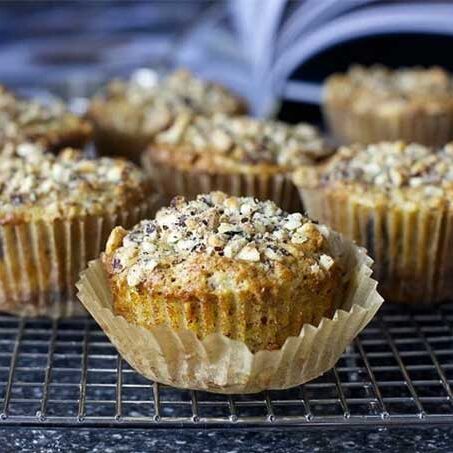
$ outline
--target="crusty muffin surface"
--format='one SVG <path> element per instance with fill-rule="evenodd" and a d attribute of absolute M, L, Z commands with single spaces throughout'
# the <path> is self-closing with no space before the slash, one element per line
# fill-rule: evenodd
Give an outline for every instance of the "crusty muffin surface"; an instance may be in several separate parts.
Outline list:
<path fill-rule="evenodd" d="M 402 142 L 382 142 L 375 145 L 343 147 L 324 167 L 320 174 L 320 186 L 336 191 L 345 191 L 363 198 L 363 203 L 388 203 L 405 205 L 427 203 L 434 206 L 439 203 L 449 203 L 453 193 L 453 144 L 448 144 L 441 148 L 435 149 L 416 144 L 406 144 Z M 301 182 L 305 179 L 304 170 L 300 170 L 300 176 Z M 295 180 L 297 184 L 298 176 L 296 172 Z"/>
<path fill-rule="evenodd" d="M 435 113 L 440 109 L 453 107 L 453 79 L 446 71 L 438 67 L 434 67 L 426 69 L 418 67 L 393 70 L 378 65 L 368 68 L 356 65 L 351 67 L 346 74 L 335 74 L 327 79 L 325 95 L 327 102 L 342 103 L 358 112 L 364 112 L 368 111 L 378 115 L 392 115 L 409 110 L 422 110 Z"/>
<path fill-rule="evenodd" d="M 151 160 L 168 163 L 182 170 L 227 173 L 283 173 L 299 165 L 313 163 L 333 153 L 327 145 L 316 128 L 307 124 L 288 125 L 278 121 L 260 120 L 243 116 L 231 117 L 221 114 L 205 117 L 188 114 L 183 114 L 178 116 L 170 128 L 158 134 L 148 150 Z"/>
<path fill-rule="evenodd" d="M 133 77 L 128 81 L 115 80 L 108 84 L 105 101 L 119 101 L 136 108 L 152 109 L 154 107 L 164 109 L 170 114 L 178 112 L 193 112 L 204 115 L 209 115 L 219 112 L 230 114 L 245 112 L 245 106 L 242 100 L 220 84 L 215 83 L 200 79 L 187 70 L 180 69 L 175 71 L 165 78 L 152 84 L 145 84 Z"/>
<path fill-rule="evenodd" d="M 211 333 L 220 332 L 232 338 L 245 341 L 252 350 L 279 348 L 289 335 L 298 335 L 303 324 L 309 323 L 317 325 L 323 316 L 332 316 L 342 289 L 341 279 L 343 270 L 328 245 L 329 229 L 314 223 L 300 214 L 287 214 L 270 201 L 263 202 L 247 197 L 241 198 L 229 196 L 219 192 L 213 192 L 188 202 L 183 197 L 176 197 L 169 208 L 160 209 L 155 220 L 144 220 L 129 232 L 117 227 L 111 234 L 103 260 L 111 284 L 115 311 L 131 322 L 147 327 L 163 324 L 178 329 L 189 328 L 202 338 Z"/>
<path fill-rule="evenodd" d="M 44 105 L 34 101 L 20 98 L 0 84 L 0 145 L 13 141 L 17 143 L 28 141 L 38 142 L 48 150 L 57 151 L 65 147 L 83 147 L 91 137 L 91 127 L 88 122 L 68 111 L 62 102 L 55 102 Z"/>
<path fill-rule="evenodd" d="M 150 184 L 143 172 L 133 164 L 121 159 L 102 158 L 98 159 L 86 159 L 80 151 L 68 148 L 56 155 L 46 152 L 40 145 L 29 143 L 14 144 L 9 143 L 4 146 L 0 155 L 0 223 L 5 224 L 12 224 L 34 220 L 51 221 L 58 218 L 65 219 L 110 212 L 125 206 L 136 205 L 146 200 L 151 191 Z"/>

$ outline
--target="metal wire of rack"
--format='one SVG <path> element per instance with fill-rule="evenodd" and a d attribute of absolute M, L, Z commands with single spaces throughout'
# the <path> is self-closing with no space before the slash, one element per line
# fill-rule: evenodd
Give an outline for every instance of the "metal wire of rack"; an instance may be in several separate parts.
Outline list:
<path fill-rule="evenodd" d="M 270 391 L 253 395 L 225 396 L 196 391 L 180 390 L 151 382 L 139 375 L 124 362 L 95 322 L 89 318 L 55 321 L 39 319 L 21 319 L 0 315 L 0 427 L 10 425 L 44 426 L 155 427 L 214 427 L 219 428 L 246 427 L 369 427 L 373 426 L 453 424 L 453 305 L 446 305 L 428 312 L 411 311 L 407 308 L 387 305 L 342 356 L 334 369 L 310 383 L 284 391 Z"/>

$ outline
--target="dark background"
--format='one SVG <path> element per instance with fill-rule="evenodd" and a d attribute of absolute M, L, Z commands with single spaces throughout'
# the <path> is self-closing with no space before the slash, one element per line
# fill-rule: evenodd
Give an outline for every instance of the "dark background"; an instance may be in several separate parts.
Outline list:
<path fill-rule="evenodd" d="M 89 95 L 106 80 L 115 76 L 126 76 L 136 68 L 142 66 L 156 68 L 162 72 L 173 66 L 172 56 L 180 44 L 213 8 L 225 8 L 225 1 L 189 0 L 183 1 L 168 0 L 164 1 L 40 1 L 0 2 L 0 82 L 31 94 L 40 93 L 47 89 L 63 97 Z M 345 70 L 353 62 L 365 64 L 382 63 L 389 66 L 440 65 L 453 71 L 453 61 L 451 54 L 453 39 L 447 36 L 435 35 L 398 34 L 370 37 L 341 44 L 313 58 L 293 73 L 290 79 L 319 82 L 333 72 Z M 291 99 L 284 99 L 278 115 L 289 123 L 302 120 L 320 122 L 321 118 L 318 105 L 302 104 Z M 297 2 L 289 2 L 286 11 L 287 15 Z"/>

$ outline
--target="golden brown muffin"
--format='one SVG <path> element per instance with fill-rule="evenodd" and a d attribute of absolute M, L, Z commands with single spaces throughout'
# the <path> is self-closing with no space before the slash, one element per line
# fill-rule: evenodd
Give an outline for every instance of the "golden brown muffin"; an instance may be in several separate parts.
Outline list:
<path fill-rule="evenodd" d="M 335 74 L 328 78 L 325 84 L 324 101 L 324 113 L 331 130 L 338 141 L 345 144 L 357 142 L 368 144 L 383 141 L 403 140 L 407 142 L 415 142 L 433 146 L 441 146 L 453 139 L 453 80 L 450 74 L 438 67 L 425 68 L 409 68 L 393 70 L 380 66 L 374 66 L 367 68 L 360 66 L 352 66 L 346 74 Z"/>
<path fill-rule="evenodd" d="M 106 158 L 91 160 L 85 159 L 80 151 L 66 149 L 56 156 L 46 152 L 36 144 L 24 143 L 19 145 L 6 144 L 0 157 L 0 310 L 21 315 L 35 315 L 66 316 L 78 310 L 73 304 L 74 284 L 80 271 L 84 269 L 88 261 L 100 253 L 112 228 L 117 225 L 131 226 L 145 216 L 149 215 L 153 200 L 149 181 L 137 167 L 125 161 Z"/>
<path fill-rule="evenodd" d="M 328 242 L 329 230 L 312 222 L 298 213 L 287 214 L 270 201 L 262 202 L 249 197 L 239 198 L 218 192 L 198 196 L 195 200 L 187 201 L 182 197 L 174 197 L 170 207 L 161 209 L 154 220 L 144 220 L 128 232 L 122 228 L 114 229 L 108 241 L 106 251 L 102 258 L 112 290 L 114 312 L 124 317 L 128 322 L 148 328 L 158 325 L 165 325 L 175 329 L 190 329 L 201 339 L 216 332 L 246 343 L 251 351 L 280 348 L 289 336 L 297 336 L 304 324 L 317 325 L 323 317 L 331 317 L 344 294 L 342 275 L 344 271 Z"/>
<path fill-rule="evenodd" d="M 135 161 L 139 161 L 140 153 L 152 140 L 156 134 L 170 126 L 176 114 L 184 112 L 189 112 L 209 116 L 217 112 L 224 113 L 229 115 L 245 113 L 247 109 L 245 102 L 222 86 L 214 83 L 201 80 L 185 70 L 179 70 L 172 73 L 157 84 L 146 85 L 133 78 L 126 82 L 116 80 L 110 83 L 107 87 L 105 95 L 98 95 L 92 100 L 87 117 L 93 122 L 96 146 L 101 154 L 116 154 L 125 156 Z"/>
<path fill-rule="evenodd" d="M 91 127 L 88 122 L 69 112 L 62 103 L 55 102 L 49 105 L 42 105 L 37 102 L 20 98 L 4 87 L 0 85 L 0 147 L 10 142 L 20 143 L 26 141 L 37 142 L 47 150 L 56 152 L 66 147 L 82 148 L 91 138 Z"/>
<path fill-rule="evenodd" d="M 329 155 L 332 151 L 326 144 L 316 128 L 307 124 L 289 125 L 280 122 L 260 120 L 247 117 L 230 117 L 220 114 L 207 118 L 188 114 L 183 114 L 178 116 L 172 126 L 156 136 L 154 142 L 145 152 L 142 159 L 144 167 L 148 170 L 160 191 L 169 197 L 180 194 L 193 199 L 197 194 L 214 190 L 222 190 L 227 193 L 238 196 L 253 196 L 263 200 L 270 199 L 286 210 L 297 211 L 301 209 L 299 197 L 296 190 L 287 174 L 301 164 L 313 164 Z"/>
<path fill-rule="evenodd" d="M 311 168 L 301 168 L 295 174 L 294 178 L 310 216 L 327 224 L 367 248 L 369 253 L 375 260 L 375 274 L 384 297 L 390 301 L 418 304 L 428 304 L 450 300 L 453 296 L 453 263 L 448 253 L 453 246 L 453 209 L 451 203 L 453 192 L 453 144 L 434 150 L 417 144 L 391 143 L 386 142 L 364 147 L 358 145 L 348 148 L 342 148 L 332 159 L 315 171 Z"/>

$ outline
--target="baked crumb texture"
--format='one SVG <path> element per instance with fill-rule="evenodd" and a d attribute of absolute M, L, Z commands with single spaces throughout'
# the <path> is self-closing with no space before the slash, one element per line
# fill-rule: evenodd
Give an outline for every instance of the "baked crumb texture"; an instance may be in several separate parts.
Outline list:
<path fill-rule="evenodd" d="M 202 80 L 185 70 L 177 70 L 159 82 L 153 83 L 145 83 L 141 80 L 133 77 L 128 81 L 113 80 L 106 88 L 106 93 L 97 96 L 92 100 L 89 110 L 88 116 L 94 127 L 95 142 L 98 149 L 102 154 L 122 154 L 138 162 L 141 152 L 152 140 L 157 133 L 168 128 L 173 122 L 176 115 L 180 113 L 194 113 L 205 116 L 209 116 L 215 113 L 223 113 L 229 115 L 245 113 L 247 109 L 245 102 L 240 98 L 219 84 Z"/>
<path fill-rule="evenodd" d="M 400 142 L 384 142 L 363 147 L 358 145 L 340 149 L 337 154 L 315 172 L 310 168 L 301 168 L 294 174 L 294 180 L 300 189 L 301 196 L 310 216 L 325 223 L 366 247 L 369 253 L 375 260 L 375 275 L 380 284 L 380 289 L 387 300 L 396 302 L 426 304 L 441 302 L 453 298 L 453 282 L 451 278 L 453 265 L 447 253 L 453 246 L 453 211 L 451 203 L 453 186 L 453 143 L 437 149 Z"/>
<path fill-rule="evenodd" d="M 325 85 L 324 102 L 324 113 L 332 131 L 338 141 L 346 144 L 358 142 L 367 144 L 387 140 L 401 140 L 433 146 L 442 146 L 453 138 L 453 84 L 451 75 L 439 67 L 425 69 L 417 67 L 393 70 L 380 66 L 374 66 L 367 68 L 360 66 L 352 66 L 346 74 L 335 74 L 328 78 Z"/>
<path fill-rule="evenodd" d="M 316 128 L 307 124 L 289 125 L 280 122 L 259 120 L 248 117 L 228 117 L 220 113 L 208 118 L 189 114 L 180 114 L 168 129 L 156 135 L 154 141 L 143 155 L 142 161 L 161 192 L 169 196 L 180 194 L 192 198 L 198 194 L 218 190 L 238 196 L 255 196 L 262 200 L 271 199 L 288 211 L 296 211 L 301 209 L 296 191 L 287 176 L 288 172 L 303 164 L 314 164 L 332 153 Z"/>
<path fill-rule="evenodd" d="M 88 261 L 97 257 L 105 245 L 106 240 L 113 227 L 117 225 L 131 226 L 150 213 L 156 201 L 145 175 L 134 165 L 125 161 L 105 158 L 93 160 L 85 159 L 79 151 L 67 149 L 57 155 L 49 154 L 36 144 L 24 143 L 18 145 L 6 144 L 0 156 L 0 311 L 29 316 L 42 315 L 57 317 L 79 313 L 82 307 L 74 300 L 74 285 L 80 271 L 84 269 Z"/>
<path fill-rule="evenodd" d="M 144 220 L 129 231 L 119 228 L 114 229 L 109 239 L 103 261 L 112 288 L 114 311 L 131 323 L 148 328 L 158 325 L 165 325 L 175 329 L 190 329 L 201 339 L 214 332 L 245 342 L 252 351 L 263 349 L 276 349 L 282 346 L 288 336 L 298 335 L 304 324 L 318 325 L 322 317 L 331 317 L 343 292 L 342 269 L 335 254 L 328 245 L 329 230 L 298 214 L 287 214 L 270 201 L 262 202 L 250 197 L 240 198 L 213 191 L 188 202 L 182 197 L 174 198 L 170 207 L 161 209 L 154 220 Z"/>
<path fill-rule="evenodd" d="M 66 147 L 82 148 L 91 138 L 92 130 L 90 124 L 85 120 L 69 112 L 63 103 L 57 102 L 44 105 L 34 101 L 20 98 L 0 84 L 0 147 L 9 142 L 20 143 L 24 141 L 37 142 L 48 150 L 56 152 Z"/>

